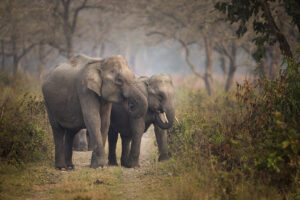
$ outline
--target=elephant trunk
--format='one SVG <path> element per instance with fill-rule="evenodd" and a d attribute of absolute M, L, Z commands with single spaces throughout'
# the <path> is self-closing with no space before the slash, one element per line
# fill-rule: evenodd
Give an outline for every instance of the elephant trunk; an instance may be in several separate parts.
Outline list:
<path fill-rule="evenodd" d="M 138 118 L 145 115 L 147 111 L 148 107 L 148 103 L 146 98 L 144 94 L 140 91 L 136 85 L 131 85 L 129 86 L 124 86 L 123 91 L 123 96 L 124 96 L 126 100 L 124 103 L 128 111 L 130 116 L 134 118 Z"/>
<path fill-rule="evenodd" d="M 168 106 L 161 112 L 156 114 L 155 117 L 155 123 L 162 129 L 167 129 L 172 127 L 175 117 L 175 110 L 173 106 Z"/>

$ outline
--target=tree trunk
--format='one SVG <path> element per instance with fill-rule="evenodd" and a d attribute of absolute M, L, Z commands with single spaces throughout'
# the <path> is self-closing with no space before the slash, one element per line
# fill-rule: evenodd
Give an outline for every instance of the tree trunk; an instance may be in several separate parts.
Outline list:
<path fill-rule="evenodd" d="M 231 52 L 230 65 L 228 74 L 226 83 L 225 87 L 225 91 L 228 92 L 232 85 L 234 80 L 234 75 L 236 71 L 237 67 L 236 62 L 236 45 L 234 40 L 232 43 Z"/>
<path fill-rule="evenodd" d="M 135 67 L 136 60 L 136 56 L 134 54 L 130 53 L 129 60 L 129 65 L 132 70 L 132 71 L 136 73 L 136 65 Z"/>
<path fill-rule="evenodd" d="M 269 71 L 270 78 L 271 80 L 275 80 L 278 77 L 280 69 L 280 58 L 281 60 L 280 54 L 281 56 L 280 51 L 277 45 L 274 45 L 271 49 L 270 53 L 270 57 L 271 61 Z"/>
<path fill-rule="evenodd" d="M 224 77 L 226 78 L 228 73 L 228 69 L 227 69 L 225 57 L 222 55 L 221 54 L 219 61 L 220 59 L 220 68 L 222 69 Z"/>
<path fill-rule="evenodd" d="M 205 85 L 207 91 L 209 96 L 213 96 L 214 95 L 213 82 L 212 74 L 213 62 L 213 58 L 212 43 L 208 37 L 209 36 L 204 36 L 205 49 L 206 57 L 205 75 L 204 77 Z"/>
<path fill-rule="evenodd" d="M 45 50 L 43 45 L 41 43 L 39 46 L 39 62 L 37 68 L 37 75 L 39 80 L 41 80 L 42 77 L 42 73 L 44 69 L 45 63 Z"/>
<path fill-rule="evenodd" d="M 11 39 L 12 45 L 12 49 L 13 65 L 13 76 L 16 78 L 18 70 L 19 58 L 18 60 L 16 45 L 16 39 L 13 35 Z"/>
<path fill-rule="evenodd" d="M 5 70 L 5 57 L 6 59 L 5 54 L 4 42 L 2 39 L 1 41 L 1 65 L 0 72 L 4 72 Z"/>
<path fill-rule="evenodd" d="M 104 56 L 106 47 L 105 42 L 101 42 L 100 52 L 99 56 L 102 57 Z"/>
<path fill-rule="evenodd" d="M 281 32 L 276 24 L 271 12 L 270 7 L 267 1 L 263 0 L 261 0 L 261 2 L 263 9 L 265 18 L 267 21 L 270 27 L 274 33 L 279 43 L 282 54 L 290 58 L 293 58 L 293 54 L 292 54 L 290 46 L 284 34 Z"/>
<path fill-rule="evenodd" d="M 65 33 L 66 35 L 66 44 L 67 42 L 66 51 L 66 57 L 69 59 L 74 56 L 73 47 L 72 40 L 72 36 L 68 34 L 72 34 L 70 33 Z"/>

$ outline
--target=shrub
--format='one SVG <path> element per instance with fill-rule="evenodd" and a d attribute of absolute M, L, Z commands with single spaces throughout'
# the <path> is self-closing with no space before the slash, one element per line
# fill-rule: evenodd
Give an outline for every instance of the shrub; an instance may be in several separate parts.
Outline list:
<path fill-rule="evenodd" d="M 191 171 L 196 168 L 201 174 L 210 173 L 209 181 L 215 183 L 216 197 L 224 199 L 235 199 L 244 195 L 240 185 L 246 185 L 250 186 L 254 184 L 259 188 L 270 187 L 269 192 L 278 191 L 284 196 L 288 193 L 295 193 L 298 186 L 299 175 L 300 117 L 300 85 L 299 64 L 292 61 L 288 61 L 286 70 L 282 71 L 280 76 L 277 80 L 271 81 L 261 78 L 255 84 L 247 81 L 242 85 L 237 85 L 237 93 L 220 94 L 213 98 L 208 98 L 198 91 L 183 92 L 190 98 L 180 102 L 182 108 L 177 112 L 180 120 L 169 132 L 169 138 L 170 154 L 181 164 L 174 167 L 174 171 Z"/>
<path fill-rule="evenodd" d="M 8 77 L 5 81 L 0 83 L 1 90 L 0 99 L 0 158 L 2 162 L 16 166 L 21 166 L 25 163 L 39 160 L 47 158 L 51 158 L 51 148 L 47 131 L 49 131 L 44 104 L 41 95 L 37 95 L 29 89 L 30 87 L 21 80 L 19 80 L 19 83 L 15 83 L 16 87 L 12 88 L 6 84 Z"/>

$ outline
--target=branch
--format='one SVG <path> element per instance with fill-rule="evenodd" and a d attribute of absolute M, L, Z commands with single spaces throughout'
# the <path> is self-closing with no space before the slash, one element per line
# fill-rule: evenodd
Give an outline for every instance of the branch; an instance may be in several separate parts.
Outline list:
<path fill-rule="evenodd" d="M 229 49 L 225 48 L 225 46 L 223 42 L 220 42 L 218 46 L 219 46 L 219 50 L 221 54 L 222 53 L 226 56 L 232 61 L 233 61 L 233 58 L 231 54 L 228 50 Z"/>
<path fill-rule="evenodd" d="M 182 46 L 185 50 L 185 60 L 188 65 L 194 73 L 197 76 L 203 79 L 205 78 L 203 74 L 197 70 L 197 69 L 194 65 L 190 60 L 189 55 L 189 49 L 187 44 L 182 40 L 173 36 L 173 37 L 161 32 L 155 31 L 151 32 L 150 32 L 146 34 L 146 36 L 159 35 L 165 37 L 171 38 L 178 41 Z M 192 44 L 195 42 L 191 42 L 188 44 Z"/>
<path fill-rule="evenodd" d="M 276 24 L 276 23 L 274 19 L 270 10 L 270 8 L 268 2 L 264 0 L 260 0 L 261 5 L 262 5 L 265 16 L 265 18 L 270 26 L 274 32 L 277 39 L 280 45 L 280 50 L 281 48 L 282 54 L 283 54 L 290 58 L 293 58 L 293 54 L 292 54 L 290 46 L 286 38 L 282 32 L 280 32 L 280 30 Z"/>
<path fill-rule="evenodd" d="M 203 79 L 205 78 L 203 74 L 198 71 L 197 69 L 190 60 L 189 57 L 189 49 L 185 42 L 182 40 L 180 39 L 176 40 L 180 43 L 185 50 L 185 61 L 186 61 L 188 65 L 194 73 L 197 76 Z"/>
<path fill-rule="evenodd" d="M 67 52 L 66 51 L 66 50 L 62 48 L 58 45 L 55 43 L 51 41 L 47 43 L 49 44 L 48 45 L 58 50 L 60 54 L 63 53 Z"/>
<path fill-rule="evenodd" d="M 71 29 L 73 33 L 76 27 L 77 22 L 77 18 L 79 13 L 82 9 L 86 8 L 86 6 L 87 0 L 84 0 L 82 4 L 82 5 L 77 8 L 76 9 L 73 15 L 72 23 L 71 28 Z"/>
<path fill-rule="evenodd" d="M 23 48 L 22 52 L 17 58 L 17 60 L 19 60 L 24 56 L 33 48 L 38 44 L 40 43 L 34 43 L 25 48 Z"/>

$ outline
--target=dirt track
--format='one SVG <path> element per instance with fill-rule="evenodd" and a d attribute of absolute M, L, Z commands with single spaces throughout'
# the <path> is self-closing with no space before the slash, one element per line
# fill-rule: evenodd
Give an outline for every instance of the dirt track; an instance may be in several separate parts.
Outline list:
<path fill-rule="evenodd" d="M 93 169 L 89 168 L 91 155 L 91 151 L 83 152 L 74 152 L 73 159 L 76 169 L 72 171 L 59 171 L 52 168 L 54 167 L 43 167 L 37 168 L 40 172 L 40 176 L 45 176 L 45 180 L 43 184 L 33 184 L 32 193 L 25 199 L 34 199 L 38 200 L 43 199 L 72 199 L 76 200 L 109 199 L 157 199 L 152 191 L 156 189 L 158 181 L 155 180 L 154 171 L 156 167 L 156 155 L 157 147 L 154 146 L 155 136 L 152 129 L 145 133 L 142 139 L 140 158 L 140 167 L 138 168 L 130 169 L 119 166 L 115 167 L 109 166 L 103 168 Z M 121 142 L 119 137 L 117 152 L 117 159 L 120 164 L 120 156 Z"/>

